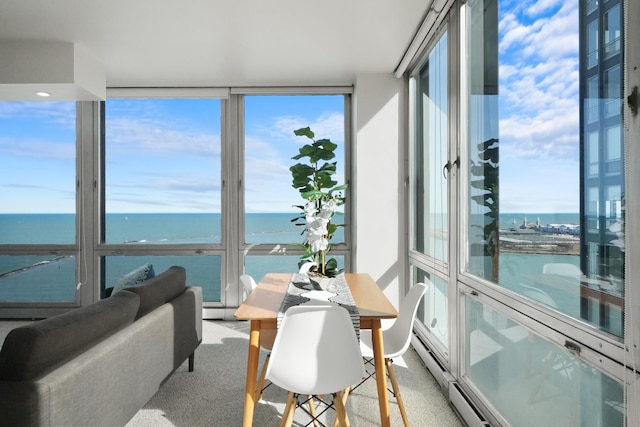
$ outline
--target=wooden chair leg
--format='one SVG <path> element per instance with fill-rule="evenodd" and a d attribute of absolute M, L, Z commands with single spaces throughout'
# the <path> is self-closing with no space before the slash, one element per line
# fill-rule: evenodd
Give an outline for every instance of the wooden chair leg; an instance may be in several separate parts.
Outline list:
<path fill-rule="evenodd" d="M 336 421 L 338 421 L 338 425 L 342 427 L 350 427 L 350 423 L 347 416 L 346 411 L 343 400 L 343 392 L 339 392 L 334 395 L 334 399 L 333 399 L 337 414 Z"/>
<path fill-rule="evenodd" d="M 267 367 L 270 359 L 270 352 L 266 357 L 262 368 L 260 376 L 257 382 L 256 390 L 255 391 L 256 401 L 262 399 L 263 390 L 265 385 L 265 379 Z"/>
<path fill-rule="evenodd" d="M 295 396 L 293 392 L 289 392 L 287 402 L 285 407 L 280 425 L 280 427 L 290 427 L 292 424 L 297 401 L 297 397 Z"/>
<path fill-rule="evenodd" d="M 399 407 L 403 421 L 405 427 L 407 427 L 410 425 L 408 419 L 400 392 L 400 391 L 393 368 L 393 363 L 391 359 L 387 358 L 385 360 L 387 369 L 392 385 L 393 391 Z"/>
<path fill-rule="evenodd" d="M 319 425 L 316 419 L 317 415 L 315 408 L 314 399 L 314 397 L 310 395 L 307 396 L 308 400 L 309 410 L 311 415 L 313 419 L 313 423 L 314 427 L 319 427 Z"/>
<path fill-rule="evenodd" d="M 351 387 L 347 387 L 342 394 L 342 398 L 343 406 L 345 406 L 350 392 L 351 392 Z M 334 419 L 333 427 L 338 427 L 339 421 L 337 416 L 335 420 Z M 348 415 L 345 416 L 347 416 L 347 422 L 348 420 Z M 346 410 L 345 413 L 346 414 Z"/>

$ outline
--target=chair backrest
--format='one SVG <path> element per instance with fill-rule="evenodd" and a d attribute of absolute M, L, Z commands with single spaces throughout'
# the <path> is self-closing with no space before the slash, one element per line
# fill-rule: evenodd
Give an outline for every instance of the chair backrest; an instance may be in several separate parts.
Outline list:
<path fill-rule="evenodd" d="M 253 290 L 257 286 L 255 281 L 252 276 L 245 274 L 240 276 L 240 280 L 243 286 L 245 294 L 247 294 L 244 296 L 248 296 Z"/>
<path fill-rule="evenodd" d="M 545 292 L 544 291 L 534 287 L 520 283 L 521 291 L 520 289 L 520 294 L 535 301 L 548 306 L 552 308 L 557 309 L 558 308 L 557 304 L 550 295 Z"/>
<path fill-rule="evenodd" d="M 543 265 L 543 274 L 554 274 L 579 278 L 583 274 L 579 267 L 573 264 L 567 263 L 548 263 Z"/>
<path fill-rule="evenodd" d="M 396 357 L 404 353 L 410 345 L 411 334 L 414 321 L 420 301 L 429 287 L 424 283 L 415 283 L 406 295 L 400 305 L 398 317 L 390 328 L 384 331 L 384 349 L 385 357 L 391 358 Z"/>
<path fill-rule="evenodd" d="M 350 315 L 346 309 L 334 304 L 311 305 L 305 304 L 289 308 L 284 315 L 273 346 L 266 374 L 266 378 L 283 389 L 301 394 L 330 394 L 344 389 L 360 381 L 365 374 L 359 345 Z"/>

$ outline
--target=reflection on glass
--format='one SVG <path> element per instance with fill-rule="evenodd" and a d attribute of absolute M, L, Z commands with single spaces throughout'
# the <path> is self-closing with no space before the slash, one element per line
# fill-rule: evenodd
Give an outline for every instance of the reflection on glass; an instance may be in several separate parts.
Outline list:
<path fill-rule="evenodd" d="M 201 287 L 203 291 L 203 302 L 221 302 L 220 272 L 221 264 L 221 258 L 217 256 L 146 256 L 108 256 L 103 258 L 104 264 L 104 274 L 105 278 L 103 290 L 111 288 L 125 275 L 150 263 L 152 272 L 148 277 L 160 274 L 170 267 L 175 265 L 184 267 L 186 271 L 186 284 Z"/>
<path fill-rule="evenodd" d="M 447 282 L 436 276 L 415 268 L 413 276 L 414 278 L 414 283 L 424 282 L 428 285 L 428 289 L 419 306 L 416 318 L 429 330 L 431 336 L 440 347 L 443 352 L 447 353 L 449 346 L 448 297 L 448 289 Z"/>
<path fill-rule="evenodd" d="M 604 25 L 605 25 L 603 33 L 604 37 L 604 44 L 605 56 L 608 58 L 620 52 L 621 28 L 620 5 L 617 4 L 606 12 L 604 18 Z"/>
<path fill-rule="evenodd" d="M 598 35 L 607 31 L 610 41 L 622 42 L 620 17 L 615 12 L 616 1 L 588 3 L 591 8 L 607 7 L 607 24 L 598 20 L 599 13 L 578 14 L 579 2 L 559 2 L 553 7 L 524 11 L 513 3 L 484 0 L 468 1 L 467 39 L 468 175 L 467 191 L 469 199 L 466 270 L 566 315 L 585 321 L 619 338 L 623 337 L 624 279 L 624 197 L 623 142 L 620 113 L 622 86 L 622 48 L 606 57 L 597 54 L 604 48 Z M 556 35 L 566 41 L 558 44 Z"/>
<path fill-rule="evenodd" d="M 465 298 L 466 335 L 464 363 L 466 375 L 507 421 L 512 426 L 522 427 L 555 426 L 603 426 L 612 427 L 624 425 L 624 393 L 622 385 L 610 377 L 586 364 L 565 349 L 546 340 L 474 298 Z"/>
<path fill-rule="evenodd" d="M 0 256 L 0 302 L 66 302 L 75 301 L 76 285 L 76 257 L 72 256 L 12 255 Z"/>

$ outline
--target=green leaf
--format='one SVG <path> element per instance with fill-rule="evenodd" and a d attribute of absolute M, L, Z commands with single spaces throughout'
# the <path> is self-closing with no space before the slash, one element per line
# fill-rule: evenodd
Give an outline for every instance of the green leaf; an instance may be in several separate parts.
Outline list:
<path fill-rule="evenodd" d="M 313 139 L 315 135 L 314 134 L 310 129 L 309 127 L 304 127 L 306 128 L 301 128 L 294 131 L 294 134 L 297 136 L 305 136 L 311 139 Z"/>
<path fill-rule="evenodd" d="M 323 149 L 329 151 L 334 152 L 338 145 L 332 142 L 328 139 L 321 139 L 317 141 L 316 142 L 322 145 Z"/>

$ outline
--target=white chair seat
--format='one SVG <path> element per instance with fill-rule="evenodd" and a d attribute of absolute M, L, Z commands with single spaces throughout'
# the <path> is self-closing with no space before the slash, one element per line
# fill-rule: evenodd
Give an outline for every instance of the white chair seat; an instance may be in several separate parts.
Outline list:
<path fill-rule="evenodd" d="M 358 342 L 351 318 L 347 310 L 335 304 L 321 304 L 317 305 L 305 304 L 289 308 L 284 315 L 274 343 L 266 376 L 271 382 L 289 391 L 289 395 L 283 417 L 283 425 L 291 425 L 294 412 L 298 402 L 297 396 L 333 394 L 333 404 L 337 412 L 340 425 L 348 425 L 342 394 L 342 390 L 361 380 L 365 373 Z"/>
<path fill-rule="evenodd" d="M 428 289 L 427 285 L 423 283 L 417 283 L 412 287 L 403 300 L 400 306 L 398 318 L 394 322 L 388 329 L 383 330 L 383 339 L 385 363 L 391 382 L 394 396 L 396 397 L 403 421 L 405 426 L 409 425 L 408 418 L 404 406 L 393 368 L 393 359 L 402 356 L 408 348 L 410 343 L 413 325 L 420 301 Z M 363 358 L 367 359 L 367 363 L 371 363 L 371 359 L 374 357 L 371 331 L 365 330 L 360 333 L 360 348 Z M 369 378 L 375 374 L 371 374 L 366 377 L 365 381 Z"/>

